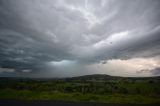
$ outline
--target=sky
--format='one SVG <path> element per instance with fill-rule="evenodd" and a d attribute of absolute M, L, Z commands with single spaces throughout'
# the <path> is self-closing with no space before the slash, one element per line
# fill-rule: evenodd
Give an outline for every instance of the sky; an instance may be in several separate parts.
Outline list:
<path fill-rule="evenodd" d="M 160 0 L 0 0 L 0 77 L 68 77 L 92 74 L 105 74 L 114 76 L 137 77 L 160 76 Z"/>

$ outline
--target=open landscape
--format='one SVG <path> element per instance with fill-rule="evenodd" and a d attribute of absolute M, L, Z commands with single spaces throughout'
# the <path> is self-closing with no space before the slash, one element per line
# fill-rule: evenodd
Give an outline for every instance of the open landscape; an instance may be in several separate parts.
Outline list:
<path fill-rule="evenodd" d="M 0 106 L 147 106 L 160 105 L 160 0 L 0 0 Z"/>
<path fill-rule="evenodd" d="M 42 78 L 8 78 L 0 78 L 0 99 L 27 100 L 46 100 L 61 101 L 80 102 L 84 102 L 89 103 L 87 102 L 100 103 L 104 103 L 125 104 L 160 104 L 160 77 L 137 78 L 121 77 L 114 77 L 106 75 L 88 75 L 84 76 L 68 78 L 54 79 L 46 78 L 48 79 Z"/>

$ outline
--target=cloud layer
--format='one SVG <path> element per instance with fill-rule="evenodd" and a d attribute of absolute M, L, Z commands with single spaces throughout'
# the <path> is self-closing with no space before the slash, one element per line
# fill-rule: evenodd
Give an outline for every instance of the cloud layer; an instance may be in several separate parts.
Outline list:
<path fill-rule="evenodd" d="M 155 75 L 155 73 L 159 73 L 160 63 L 157 59 L 160 55 L 160 19 L 159 21 L 160 13 L 160 0 L 133 0 L 135 1 L 127 0 L 84 0 L 37 0 L 1 0 L 0 3 L 0 69 L 5 71 L 0 71 L 0 75 L 3 76 L 9 75 L 16 76 L 43 77 L 57 77 L 72 76 L 96 73 L 100 73 L 125 76 L 148 76 Z M 135 63 L 142 60 L 143 60 L 144 64 L 140 63 L 143 68 L 138 69 Z M 113 71 L 114 63 L 118 68 Z M 145 65 L 150 63 L 148 62 L 152 60 L 151 66 Z M 156 67 L 152 67 L 152 63 L 157 65 Z M 150 70 L 149 73 L 141 70 Z M 8 70 L 15 70 L 9 73 Z M 125 63 L 129 61 L 129 64 Z M 123 67 L 127 65 L 125 69 Z"/>

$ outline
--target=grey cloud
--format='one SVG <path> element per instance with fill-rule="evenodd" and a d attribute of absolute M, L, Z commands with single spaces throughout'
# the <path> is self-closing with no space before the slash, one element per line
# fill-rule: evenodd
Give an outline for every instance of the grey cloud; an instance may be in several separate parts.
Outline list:
<path fill-rule="evenodd" d="M 10 72 L 8 73 L 12 72 L 11 73 L 15 71 L 14 69 L 6 68 L 0 68 L 0 73 L 5 72 Z"/>
<path fill-rule="evenodd" d="M 155 76 L 159 76 L 160 74 L 160 68 L 158 67 L 159 68 L 151 69 L 153 70 L 148 69 L 137 71 L 137 74 L 146 73 L 144 72 L 149 72 L 153 75 Z"/>
<path fill-rule="evenodd" d="M 160 74 L 160 68 L 157 68 L 151 71 L 153 75 L 159 76 Z"/>
<path fill-rule="evenodd" d="M 159 9 L 160 7 L 160 2 L 157 0 L 138 0 L 134 1 L 128 0 L 114 0 L 110 1 L 102 0 L 55 0 L 54 1 L 50 0 L 13 0 L 1 0 L 0 3 L 0 67 L 5 68 L 12 68 L 20 73 L 24 70 L 33 70 L 29 73 L 40 72 L 46 72 L 42 70 L 51 70 L 56 71 L 56 68 L 49 69 L 46 63 L 51 62 L 59 62 L 64 60 L 75 61 L 80 65 L 97 63 L 102 62 L 102 64 L 107 64 L 106 60 L 115 59 L 126 59 L 138 57 L 152 57 L 156 56 L 160 54 L 160 42 L 160 27 L 160 23 L 159 19 L 160 13 Z M 124 31 L 129 31 L 129 34 L 121 39 L 117 37 L 112 40 L 112 36 L 116 33 L 126 32 Z M 95 48 L 94 45 L 101 42 L 105 42 L 103 47 Z"/>

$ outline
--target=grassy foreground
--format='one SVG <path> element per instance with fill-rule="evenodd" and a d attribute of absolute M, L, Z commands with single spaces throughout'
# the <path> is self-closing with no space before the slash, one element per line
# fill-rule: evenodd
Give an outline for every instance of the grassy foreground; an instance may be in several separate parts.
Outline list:
<path fill-rule="evenodd" d="M 0 99 L 8 99 L 27 100 L 47 100 L 64 101 L 85 102 L 109 103 L 120 104 L 160 104 L 160 77 L 148 78 L 131 78 L 115 77 L 104 75 L 88 75 L 90 76 L 85 76 L 72 78 L 56 79 L 38 79 L 30 78 L 32 79 L 26 78 L 0 78 Z"/>
<path fill-rule="evenodd" d="M 0 91 L 0 98 L 3 99 L 11 99 L 28 100 L 49 100 L 66 101 L 83 102 L 89 102 L 106 103 L 110 103 L 127 104 L 160 104 L 160 97 L 158 96 L 150 96 L 134 95 L 116 94 L 89 94 L 73 93 L 69 93 L 51 92 L 44 91 L 42 92 L 37 91 L 21 90 L 5 89 Z"/>

